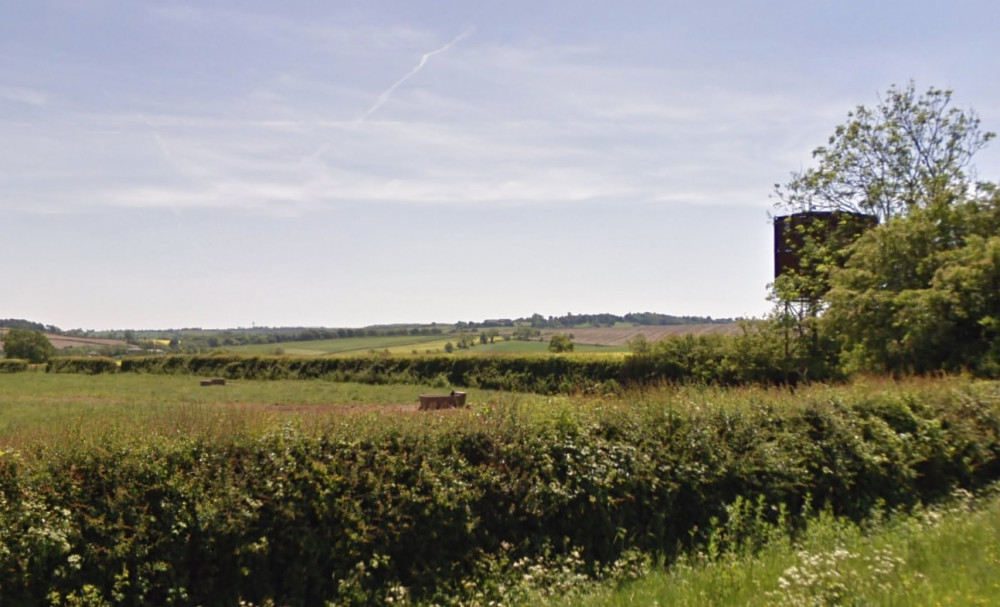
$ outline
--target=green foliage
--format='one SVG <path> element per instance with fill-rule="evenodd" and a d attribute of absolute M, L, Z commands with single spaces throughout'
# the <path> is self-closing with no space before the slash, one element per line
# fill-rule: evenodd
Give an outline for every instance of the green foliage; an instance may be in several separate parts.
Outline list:
<path fill-rule="evenodd" d="M 15 373 L 27 371 L 29 368 L 29 362 L 21 359 L 6 358 L 4 359 L 0 359 L 0 373 Z"/>
<path fill-rule="evenodd" d="M 573 336 L 564 334 L 557 333 L 552 335 L 549 342 L 548 349 L 551 352 L 555 353 L 572 352 L 574 348 Z"/>
<path fill-rule="evenodd" d="M 783 346 L 783 328 L 779 321 L 742 323 L 742 332 L 737 335 L 692 335 L 666 339 L 653 343 L 640 340 L 633 343 L 633 354 L 623 362 L 622 379 L 627 383 L 641 385 L 662 381 L 724 385 L 793 383 L 807 378 L 806 370 L 796 367 Z M 817 371 L 809 378 L 816 379 L 830 378 L 830 374 Z"/>
<path fill-rule="evenodd" d="M 12 329 L 20 329 L 44 332 L 55 333 L 57 334 L 61 332 L 59 328 L 51 325 L 45 325 L 41 323 L 31 321 L 24 319 L 0 319 L 0 327 Z"/>
<path fill-rule="evenodd" d="M 94 375 L 108 373 L 116 373 L 118 370 L 118 364 L 114 359 L 103 357 L 57 357 L 49 360 L 46 370 L 50 373 L 78 373 Z"/>
<path fill-rule="evenodd" d="M 879 506 L 904 508 L 1000 478 L 1000 403 L 994 386 L 932 385 L 899 388 L 801 391 L 794 398 L 782 392 L 685 391 L 614 402 L 552 404 L 545 412 L 494 403 L 459 417 L 344 418 L 312 433 L 287 424 L 259 434 L 209 437 L 172 432 L 142 436 L 109 432 L 0 454 L 0 589 L 6 605 L 41 605 L 50 597 L 99 598 L 111 604 L 205 605 L 273 602 L 280 605 L 381 604 L 400 597 L 441 604 L 470 602 L 478 591 L 502 597 L 502 580 L 527 574 L 550 586 L 597 574 L 637 553 L 670 560 L 685 550 L 754 551 L 766 524 L 786 520 L 794 528 L 812 508 L 860 520 Z"/>
<path fill-rule="evenodd" d="M 615 392 L 621 386 L 654 384 L 661 381 L 732 385 L 755 383 L 772 384 L 839 377 L 832 369 L 800 367 L 785 349 L 782 324 L 774 322 L 747 322 L 739 335 L 709 335 L 672 338 L 653 343 L 645 342 L 627 357 L 578 354 L 555 356 L 540 354 L 461 356 L 396 356 L 381 354 L 364 357 L 315 357 L 203 355 L 196 356 L 180 355 L 124 358 L 120 370 L 129 373 L 185 374 L 234 379 L 316 379 L 373 384 L 431 384 L 443 377 L 453 386 L 547 394 L 581 392 Z"/>
<path fill-rule="evenodd" d="M 793 226 L 800 266 L 776 278 L 772 295 L 778 304 L 772 320 L 785 327 L 786 363 L 810 379 L 855 372 L 904 374 L 970 370 L 985 375 L 1000 375 L 1000 237 L 1000 196 L 995 185 L 979 183 L 970 193 L 972 157 L 995 136 L 982 130 L 975 112 L 950 107 L 951 92 L 932 88 L 920 96 L 911 82 L 907 88 L 892 88 L 873 110 L 860 105 L 830 139 L 829 145 L 813 151 L 819 166 L 794 174 L 786 186 L 775 186 L 779 207 L 792 211 L 862 212 L 877 215 L 883 222 L 857 239 L 839 230 L 830 233 L 823 222 Z"/>
<path fill-rule="evenodd" d="M 1000 239 L 1000 192 L 994 190 L 975 199 L 961 199 L 945 195 L 933 204 L 913 211 L 869 232 L 858 242 L 846 268 L 835 275 L 821 327 L 826 334 L 836 338 L 848 371 L 911 373 L 970 370 L 989 375 L 1000 373 Z"/>
<path fill-rule="evenodd" d="M 981 131 L 979 119 L 975 112 L 951 107 L 951 91 L 932 88 L 922 95 L 917 93 L 914 82 L 904 87 L 892 87 L 873 109 L 860 105 L 848 115 L 848 121 L 836 128 L 827 145 L 816 148 L 812 153 L 818 166 L 793 173 L 788 184 L 775 186 L 775 193 L 781 207 L 794 211 L 817 210 L 858 212 L 873 214 L 884 220 L 903 215 L 948 191 L 963 191 L 968 183 L 972 157 L 994 137 L 994 133 Z"/>
<path fill-rule="evenodd" d="M 302 358 L 285 357 L 195 356 L 176 355 L 161 357 L 134 357 L 124 359 L 121 364 L 121 372 L 169 374 L 187 374 L 222 377 L 230 379 L 322 379 L 373 384 L 407 383 L 412 384 L 431 384 L 443 376 L 454 386 L 550 394 L 560 392 L 586 391 L 610 381 L 622 381 L 623 361 L 618 358 L 587 356 L 576 357 L 539 355 L 535 356 L 390 356 Z"/>
<path fill-rule="evenodd" d="M 528 341 L 535 337 L 540 336 L 541 330 L 532 326 L 527 325 L 517 326 L 512 335 L 513 340 Z"/>
<path fill-rule="evenodd" d="M 685 558 L 660 571 L 654 570 L 637 581 L 623 586 L 607 583 L 585 595 L 544 603 L 563 606 L 702 605 L 739 605 L 748 607 L 840 605 L 900 605 L 930 607 L 945 605 L 990 605 L 996 602 L 997 582 L 1000 571 L 1000 502 L 994 490 L 973 500 L 968 492 L 959 490 L 945 502 L 907 512 L 876 512 L 874 518 L 858 526 L 821 511 L 793 541 L 779 536 L 771 540 L 760 553 L 724 554 L 714 560 L 704 553 Z"/>
<path fill-rule="evenodd" d="M 56 349 L 41 331 L 22 329 L 10 329 L 3 337 L 3 346 L 6 357 L 24 359 L 35 364 L 44 363 L 56 353 Z"/>

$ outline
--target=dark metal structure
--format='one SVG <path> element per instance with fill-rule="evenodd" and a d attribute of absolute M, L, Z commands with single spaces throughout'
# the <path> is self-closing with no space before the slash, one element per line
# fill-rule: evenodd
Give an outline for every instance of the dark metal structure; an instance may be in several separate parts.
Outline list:
<path fill-rule="evenodd" d="M 864 231 L 878 224 L 877 216 L 843 211 L 810 211 L 774 217 L 774 274 L 775 278 L 792 271 L 799 273 L 810 272 L 809 268 L 803 266 L 801 253 L 806 245 L 807 237 L 822 242 L 827 242 L 839 240 L 845 243 L 852 242 Z"/>

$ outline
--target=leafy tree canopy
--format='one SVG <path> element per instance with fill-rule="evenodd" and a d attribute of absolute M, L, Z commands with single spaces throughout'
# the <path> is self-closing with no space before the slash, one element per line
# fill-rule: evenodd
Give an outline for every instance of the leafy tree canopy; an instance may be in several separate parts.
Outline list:
<path fill-rule="evenodd" d="M 24 319 L 12 319 L 0 319 L 0 327 L 15 329 L 23 329 L 40 331 L 58 334 L 62 332 L 58 327 L 51 325 L 45 325 L 41 323 L 31 321 Z"/>
<path fill-rule="evenodd" d="M 791 212 L 826 211 L 876 215 L 882 224 L 862 232 L 832 233 L 822 218 L 794 226 L 799 267 L 775 280 L 774 294 L 779 303 L 805 302 L 805 306 L 786 306 L 777 314 L 792 331 L 786 333 L 786 351 L 800 354 L 796 364 L 805 367 L 837 365 L 847 371 L 904 373 L 967 369 L 1000 376 L 1000 192 L 993 183 L 974 183 L 973 156 L 995 136 L 981 129 L 976 112 L 951 107 L 951 91 L 932 88 L 920 95 L 912 82 L 905 88 L 892 87 L 875 108 L 857 107 L 829 139 L 828 145 L 815 149 L 816 167 L 794 173 L 788 184 L 775 186 L 777 208 Z"/>
<path fill-rule="evenodd" d="M 893 86 L 874 108 L 861 105 L 848 114 L 847 122 L 837 127 L 826 145 L 812 151 L 818 166 L 793 173 L 786 185 L 776 184 L 774 191 L 778 208 L 791 212 L 816 210 L 856 212 L 876 215 L 882 221 L 898 216 L 946 191 L 963 191 L 974 177 L 972 159 L 996 134 L 981 130 L 979 117 L 973 110 L 962 110 L 951 105 L 952 91 L 932 88 L 919 95 L 912 80 L 905 88 Z"/>
<path fill-rule="evenodd" d="M 991 376 L 1000 373 L 1000 192 L 990 187 L 984 196 L 957 199 L 943 194 L 930 203 L 865 234 L 856 244 L 846 267 L 833 275 L 832 288 L 827 297 L 828 308 L 820 322 L 824 331 L 839 342 L 847 370 L 903 373 L 971 369 Z"/>
<path fill-rule="evenodd" d="M 560 334 L 553 334 L 548 345 L 548 350 L 555 353 L 570 352 L 574 350 L 573 335 Z"/>
<path fill-rule="evenodd" d="M 32 363 L 44 363 L 56 353 L 56 349 L 42 332 L 24 329 L 12 329 L 3 336 L 4 353 L 7 358 L 14 358 L 27 360 Z"/>

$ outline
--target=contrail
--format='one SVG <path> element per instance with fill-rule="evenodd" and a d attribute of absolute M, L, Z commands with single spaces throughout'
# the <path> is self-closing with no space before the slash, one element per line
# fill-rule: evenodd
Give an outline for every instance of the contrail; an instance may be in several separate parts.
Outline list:
<path fill-rule="evenodd" d="M 393 84 L 381 94 L 377 100 L 362 116 L 359 121 L 363 122 L 386 103 L 395 90 L 421 70 L 432 56 L 445 52 L 472 33 L 473 29 L 467 29 L 443 46 L 433 51 L 424 54 L 416 66 L 408 73 Z"/>

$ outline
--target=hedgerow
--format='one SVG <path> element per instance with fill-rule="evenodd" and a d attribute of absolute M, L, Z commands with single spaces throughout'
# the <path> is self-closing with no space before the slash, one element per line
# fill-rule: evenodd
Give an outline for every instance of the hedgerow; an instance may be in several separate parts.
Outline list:
<path fill-rule="evenodd" d="M 398 383 L 431 384 L 439 382 L 457 386 L 547 394 L 582 392 L 606 394 L 618 392 L 624 386 L 649 385 L 664 381 L 730 385 L 794 383 L 799 377 L 790 370 L 777 341 L 765 330 L 749 329 L 739 336 L 709 335 L 667 339 L 625 357 L 607 357 L 580 355 L 416 356 L 318 357 L 301 358 L 278 356 L 182 355 L 125 358 L 120 365 L 123 372 L 217 376 L 233 379 L 321 379 L 378 384 Z"/>
<path fill-rule="evenodd" d="M 515 564 L 578 558 L 583 572 L 597 572 L 635 552 L 666 560 L 707 540 L 742 499 L 771 506 L 760 511 L 802 516 L 810 507 L 859 520 L 876 508 L 905 508 L 947 495 L 957 488 L 974 488 L 1000 477 L 1000 393 L 990 384 L 944 388 L 937 384 L 880 390 L 813 390 L 794 395 L 748 390 L 738 405 L 714 403 L 721 390 L 662 402 L 641 394 L 626 401 L 550 406 L 545 412 L 495 404 L 450 417 L 351 417 L 314 432 L 287 425 L 257 436 L 208 437 L 117 435 L 76 444 L 40 445 L 23 454 L 0 455 L 0 595 L 8 605 L 38 605 L 54 597 L 68 605 L 87 596 L 116 605 L 235 605 L 242 601 L 262 605 L 377 604 L 403 595 L 417 602 L 458 603 L 489 588 L 503 596 L 496 579 Z"/>
<path fill-rule="evenodd" d="M 236 379 L 321 379 L 377 384 L 399 383 L 430 384 L 443 377 L 450 385 L 547 394 L 597 389 L 601 391 L 616 390 L 622 377 L 623 368 L 621 359 L 593 357 L 547 356 L 441 356 L 393 357 L 381 356 L 359 357 L 318 357 L 302 358 L 271 356 L 177 356 L 125 358 L 121 365 L 121 372 L 208 375 Z"/>
<path fill-rule="evenodd" d="M 46 371 L 50 373 L 77 373 L 94 375 L 106 373 L 116 373 L 118 370 L 118 363 L 114 359 L 106 357 L 54 357 L 47 362 Z"/>
<path fill-rule="evenodd" d="M 21 359 L 0 359 L 0 373 L 15 373 L 27 371 L 29 368 L 29 361 Z"/>

